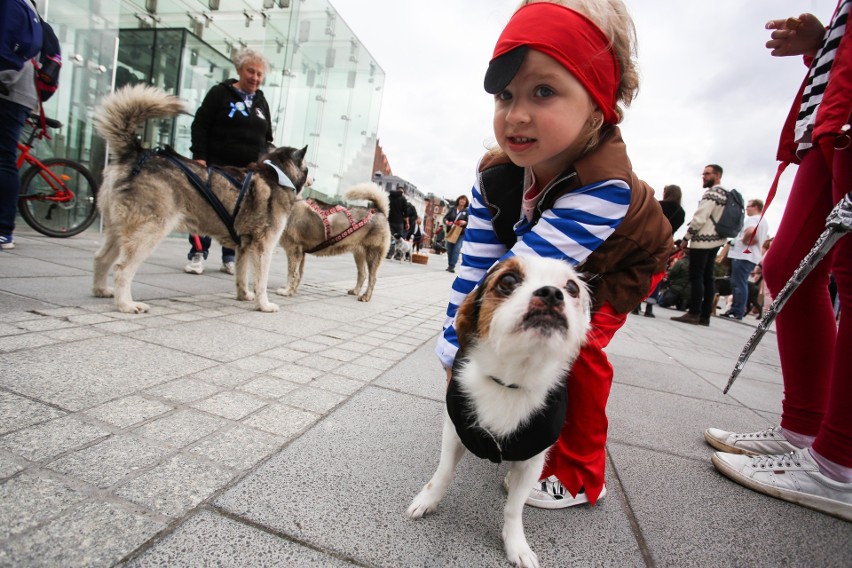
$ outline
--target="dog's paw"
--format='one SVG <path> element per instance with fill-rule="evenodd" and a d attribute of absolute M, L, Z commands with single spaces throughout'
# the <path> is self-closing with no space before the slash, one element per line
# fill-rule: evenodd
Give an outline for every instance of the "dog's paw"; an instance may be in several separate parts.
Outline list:
<path fill-rule="evenodd" d="M 279 311 L 279 305 L 272 303 L 262 304 L 257 306 L 257 309 L 262 312 L 269 313 L 274 313 Z"/>
<path fill-rule="evenodd" d="M 537 556 L 530 548 L 523 534 L 517 535 L 510 535 L 504 527 L 503 535 L 504 545 L 507 558 L 511 563 L 521 568 L 539 568 L 539 564 Z"/>
<path fill-rule="evenodd" d="M 358 297 L 358 301 L 363 302 L 369 302 L 371 299 L 371 295 L 367 294 L 364 294 Z"/>
<path fill-rule="evenodd" d="M 514 547 L 510 548 L 508 542 L 505 547 L 507 559 L 514 565 L 520 568 L 539 568 L 539 564 L 537 556 L 525 542 L 522 547 Z"/>
<path fill-rule="evenodd" d="M 348 296 L 349 295 L 357 295 L 359 291 L 356 289 L 351 289 L 347 291 Z"/>
<path fill-rule="evenodd" d="M 255 294 L 252 292 L 248 291 L 242 292 L 238 291 L 236 299 L 242 301 L 254 301 L 255 299 Z"/>
<path fill-rule="evenodd" d="M 114 296 L 114 292 L 113 288 L 97 288 L 93 289 L 93 296 L 100 298 L 111 298 Z"/>
<path fill-rule="evenodd" d="M 275 291 L 277 295 L 285 296 L 289 297 L 294 295 L 294 292 L 290 290 L 291 289 L 285 287 L 281 287 Z"/>
<path fill-rule="evenodd" d="M 132 313 L 136 314 L 148 312 L 150 307 L 147 304 L 139 302 L 131 302 L 129 303 L 117 305 L 118 311 L 125 313 Z"/>
<path fill-rule="evenodd" d="M 414 499 L 406 511 L 406 514 L 409 518 L 414 520 L 422 517 L 426 514 L 433 512 L 437 509 L 438 501 L 427 494 L 427 489 L 423 489 Z"/>

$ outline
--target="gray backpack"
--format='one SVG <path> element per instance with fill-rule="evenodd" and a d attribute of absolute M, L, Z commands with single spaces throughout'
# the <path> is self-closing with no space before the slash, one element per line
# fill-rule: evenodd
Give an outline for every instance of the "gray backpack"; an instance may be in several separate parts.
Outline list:
<path fill-rule="evenodd" d="M 732 238 L 737 236 L 743 227 L 745 209 L 743 196 L 735 189 L 726 190 L 727 198 L 723 211 L 718 220 L 711 218 L 715 226 L 716 233 L 720 236 L 726 238 Z"/>

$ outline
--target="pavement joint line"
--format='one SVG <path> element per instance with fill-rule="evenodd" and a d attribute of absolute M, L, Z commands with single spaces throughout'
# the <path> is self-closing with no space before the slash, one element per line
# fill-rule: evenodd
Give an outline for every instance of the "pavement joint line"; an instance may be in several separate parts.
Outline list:
<path fill-rule="evenodd" d="M 655 568 L 656 564 L 650 545 L 645 537 L 627 492 L 626 488 L 622 482 L 618 467 L 614 461 L 611 453 L 607 450 L 607 461 L 612 475 L 615 479 L 618 486 L 618 494 L 624 510 L 632 533 L 647 568 Z M 609 440 L 606 445 L 609 446 Z"/>

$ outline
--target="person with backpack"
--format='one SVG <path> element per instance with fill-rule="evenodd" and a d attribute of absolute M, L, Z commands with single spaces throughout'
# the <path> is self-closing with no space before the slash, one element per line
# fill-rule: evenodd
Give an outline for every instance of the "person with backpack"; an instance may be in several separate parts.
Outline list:
<path fill-rule="evenodd" d="M 35 66 L 28 61 L 39 52 L 42 36 L 41 21 L 34 4 L 24 0 L 11 0 L 4 3 L 4 14 L 2 46 L 0 50 L 0 133 L 0 251 L 15 248 L 13 236 L 20 185 L 19 173 L 16 163 L 17 144 L 29 113 L 40 105 L 36 87 Z M 16 33 L 7 33 L 6 28 L 10 25 L 16 26 Z M 25 38 L 16 34 L 26 34 Z"/>
<path fill-rule="evenodd" d="M 695 325 L 709 326 L 713 300 L 715 294 L 714 283 L 714 270 L 716 257 L 720 249 L 728 239 L 718 233 L 716 220 L 721 219 L 728 199 L 728 192 L 720 184 L 723 172 L 722 167 L 716 164 L 708 164 L 704 169 L 702 174 L 704 193 L 697 209 L 688 225 L 687 233 L 683 238 L 683 244 L 688 242 L 690 294 L 688 311 L 684 315 L 672 317 L 673 321 Z"/>

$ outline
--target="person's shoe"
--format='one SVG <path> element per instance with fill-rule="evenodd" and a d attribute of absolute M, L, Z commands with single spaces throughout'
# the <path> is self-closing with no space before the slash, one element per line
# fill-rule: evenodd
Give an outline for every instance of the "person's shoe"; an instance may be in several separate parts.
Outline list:
<path fill-rule="evenodd" d="M 655 318 L 655 316 L 653 312 L 653 304 L 646 304 L 644 315 L 645 317 L 654 318 Z"/>
<path fill-rule="evenodd" d="M 531 490 L 525 504 L 533 507 L 547 509 L 561 509 L 583 504 L 587 504 L 589 501 L 584 489 L 585 488 L 581 488 L 575 497 L 571 496 L 555 475 L 547 478 L 540 480 Z M 509 475 L 507 474 L 503 481 L 503 488 L 508 492 L 508 483 Z M 604 485 L 598 497 L 599 502 L 606 494 L 606 488 Z"/>
<path fill-rule="evenodd" d="M 451 273 L 455 273 L 455 271 L 454 267 L 448 267 L 446 270 L 446 271 Z"/>
<path fill-rule="evenodd" d="M 15 248 L 14 240 L 12 234 L 8 235 L 0 235 L 0 250 L 10 250 Z"/>
<path fill-rule="evenodd" d="M 631 313 L 636 315 L 640 314 L 640 308 L 641 304 L 639 305 L 638 305 L 633 309 Z"/>
<path fill-rule="evenodd" d="M 698 321 L 698 325 L 709 327 L 710 325 L 710 318 L 708 317 L 706 318 L 700 317 Z"/>
<path fill-rule="evenodd" d="M 235 261 L 228 261 L 223 263 L 219 271 L 227 274 L 232 275 L 235 273 Z"/>
<path fill-rule="evenodd" d="M 741 316 L 737 316 L 730 312 L 726 312 L 726 313 L 722 315 L 722 317 L 739 321 L 743 319 L 743 317 Z"/>
<path fill-rule="evenodd" d="M 712 455 L 711 460 L 718 471 L 735 482 L 748 488 L 777 498 L 811 508 L 848 521 L 852 521 L 852 483 L 837 482 L 819 472 L 819 468 L 808 449 L 798 449 L 787 454 L 754 456 L 717 452 Z"/>
<path fill-rule="evenodd" d="M 723 452 L 750 455 L 782 454 L 797 451 L 799 448 L 790 443 L 785 437 L 780 426 L 774 426 L 762 431 L 747 433 L 737 433 L 709 427 L 704 433 L 704 439 L 712 447 Z"/>
<path fill-rule="evenodd" d="M 203 253 L 194 253 L 190 261 L 190 263 L 185 266 L 184 269 L 186 273 L 197 274 L 199 275 L 202 274 L 204 269 L 203 264 L 204 260 Z"/>
<path fill-rule="evenodd" d="M 670 318 L 673 321 L 695 325 L 698 325 L 700 319 L 698 315 L 687 312 L 680 316 L 674 316 Z"/>

